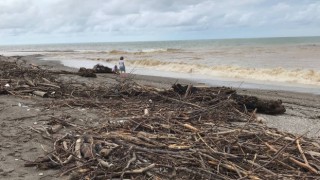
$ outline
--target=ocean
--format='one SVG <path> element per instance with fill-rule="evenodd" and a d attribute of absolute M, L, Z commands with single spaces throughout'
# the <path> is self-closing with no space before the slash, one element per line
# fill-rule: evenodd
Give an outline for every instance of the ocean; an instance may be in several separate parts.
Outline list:
<path fill-rule="evenodd" d="M 313 93 L 320 94 L 320 37 L 293 37 L 289 38 L 266 38 L 244 39 L 203 40 L 181 41 L 128 42 L 96 43 L 59 44 L 0 46 L 0 54 L 7 55 L 19 55 L 42 54 L 42 60 L 57 60 L 67 66 L 79 68 L 80 67 L 85 67 L 89 68 L 98 63 L 112 67 L 116 64 L 121 55 L 125 58 L 126 66 L 128 72 L 139 74 L 179 78 L 184 78 L 211 85 L 266 89 L 284 90 Z"/>

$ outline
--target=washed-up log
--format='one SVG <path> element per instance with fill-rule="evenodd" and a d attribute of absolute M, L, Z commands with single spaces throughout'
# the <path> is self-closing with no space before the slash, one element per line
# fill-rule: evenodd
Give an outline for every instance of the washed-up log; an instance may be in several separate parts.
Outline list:
<path fill-rule="evenodd" d="M 49 97 L 47 92 L 39 91 L 33 91 L 32 93 L 35 95 L 46 98 L 47 97 Z"/>
<path fill-rule="evenodd" d="M 78 72 L 79 75 L 83 77 L 94 77 L 94 78 L 98 76 L 96 75 L 94 70 L 93 69 L 89 69 L 82 67 L 81 67 Z"/>
<path fill-rule="evenodd" d="M 61 87 L 53 84 L 43 83 L 38 83 L 38 85 L 46 86 L 55 88 L 59 88 Z"/>
<path fill-rule="evenodd" d="M 280 100 L 275 101 L 271 100 L 266 100 L 260 99 L 254 96 L 251 96 L 234 94 L 230 97 L 239 105 L 240 109 L 246 108 L 247 110 L 252 111 L 256 109 L 257 109 L 257 112 L 261 113 L 274 115 L 278 114 L 282 114 L 285 113 L 286 109 L 285 108 L 282 104 L 282 101 Z"/>
<path fill-rule="evenodd" d="M 52 82 L 46 78 L 43 77 L 42 80 L 46 82 L 44 83 L 52 84 Z"/>
<path fill-rule="evenodd" d="M 93 69 L 95 72 L 96 73 L 113 73 L 111 68 L 110 68 L 106 66 L 100 65 L 102 64 L 98 64 L 94 66 Z"/>

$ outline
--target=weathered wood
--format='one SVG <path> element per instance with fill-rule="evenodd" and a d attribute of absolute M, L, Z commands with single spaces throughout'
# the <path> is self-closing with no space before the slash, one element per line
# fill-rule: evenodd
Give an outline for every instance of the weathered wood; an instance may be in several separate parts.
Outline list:
<path fill-rule="evenodd" d="M 82 139 L 80 138 L 76 140 L 75 149 L 75 154 L 78 159 L 81 159 L 82 158 L 81 151 Z M 82 163 L 77 161 L 77 166 L 81 166 L 82 164 Z"/>
<path fill-rule="evenodd" d="M 187 98 L 189 94 L 190 94 L 193 87 L 193 85 L 188 85 L 186 92 L 184 96 L 184 98 Z"/>
<path fill-rule="evenodd" d="M 88 69 L 83 67 L 81 67 L 78 72 L 79 75 L 83 77 L 91 77 L 95 78 L 98 76 L 94 73 L 96 72 L 92 69 Z"/>
<path fill-rule="evenodd" d="M 240 109 L 246 108 L 247 110 L 252 111 L 256 109 L 258 113 L 270 114 L 272 115 L 281 114 L 285 113 L 286 109 L 285 108 L 282 104 L 282 101 L 280 100 L 275 101 L 273 100 L 268 100 L 260 99 L 254 96 L 241 95 L 237 94 L 232 94 L 231 97 L 239 106 Z"/>
<path fill-rule="evenodd" d="M 53 84 L 43 83 L 38 83 L 38 85 L 46 86 L 50 87 L 59 88 L 60 90 L 61 87 Z"/>
<path fill-rule="evenodd" d="M 29 86 L 35 87 L 36 85 L 31 81 L 33 80 L 28 79 L 30 78 L 25 77 L 26 84 L 31 85 Z"/>
<path fill-rule="evenodd" d="M 39 91 L 33 91 L 32 93 L 35 95 L 46 98 L 47 97 L 49 96 L 47 92 Z"/>

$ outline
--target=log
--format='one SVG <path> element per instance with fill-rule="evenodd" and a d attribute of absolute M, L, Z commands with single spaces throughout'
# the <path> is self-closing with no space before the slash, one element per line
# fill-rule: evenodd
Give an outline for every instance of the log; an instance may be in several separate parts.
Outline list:
<path fill-rule="evenodd" d="M 25 78 L 26 82 L 26 84 L 31 85 L 29 86 L 35 87 L 36 85 L 30 80 L 31 79 Z"/>
<path fill-rule="evenodd" d="M 187 124 L 182 124 L 185 128 L 189 129 L 195 132 L 199 132 L 199 129 L 198 129 L 194 127 L 189 124 L 185 123 Z"/>
<path fill-rule="evenodd" d="M 46 86 L 51 87 L 57 88 L 60 89 L 61 87 L 53 84 L 43 83 L 38 83 L 38 85 Z"/>
<path fill-rule="evenodd" d="M 42 78 L 46 83 L 51 84 L 52 84 L 52 82 L 45 78 Z"/>
<path fill-rule="evenodd" d="M 39 91 L 33 91 L 32 93 L 35 95 L 45 98 L 48 97 L 48 93 L 47 92 Z"/>
<path fill-rule="evenodd" d="M 236 94 L 232 94 L 231 97 L 239 106 L 239 107 L 240 110 L 244 110 L 244 108 L 251 112 L 252 110 L 253 112 L 256 108 L 258 113 L 261 113 L 273 115 L 282 114 L 286 112 L 286 110 L 284 106 L 283 105 L 281 100 L 276 100 L 278 101 L 271 100 L 261 99 L 257 97 L 253 96 L 242 95 Z"/>
<path fill-rule="evenodd" d="M 80 138 L 78 139 L 77 140 L 75 146 L 75 153 L 77 157 L 77 158 L 81 159 L 82 158 L 81 151 L 82 139 Z M 80 161 L 79 163 L 77 160 L 77 166 L 81 166 L 82 165 Z"/>

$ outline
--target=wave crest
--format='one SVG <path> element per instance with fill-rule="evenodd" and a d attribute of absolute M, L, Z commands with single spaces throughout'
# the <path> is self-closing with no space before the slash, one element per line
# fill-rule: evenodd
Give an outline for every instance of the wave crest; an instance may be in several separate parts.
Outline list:
<path fill-rule="evenodd" d="M 198 64 L 191 64 L 180 62 L 167 62 L 155 60 L 136 60 L 127 62 L 136 67 L 152 68 L 156 70 L 168 71 L 177 72 L 189 73 L 214 76 L 232 78 L 249 79 L 262 81 L 285 82 L 314 85 L 320 85 L 320 71 L 305 69 L 287 69 L 279 67 L 280 68 L 255 68 L 235 66 L 229 65 L 209 66 Z"/>
<path fill-rule="evenodd" d="M 157 49 L 143 49 L 138 51 L 134 51 L 118 50 L 113 50 L 109 51 L 109 54 L 115 54 L 113 55 L 124 54 L 133 54 L 137 55 L 144 54 L 159 53 L 172 52 L 178 52 L 181 50 L 179 49 L 168 48 L 168 49 L 159 48 Z"/>

